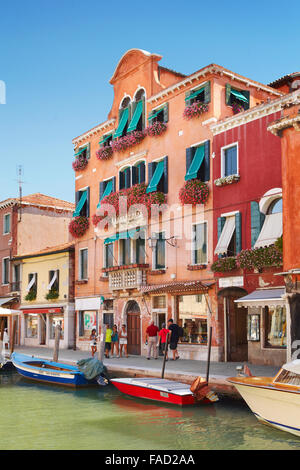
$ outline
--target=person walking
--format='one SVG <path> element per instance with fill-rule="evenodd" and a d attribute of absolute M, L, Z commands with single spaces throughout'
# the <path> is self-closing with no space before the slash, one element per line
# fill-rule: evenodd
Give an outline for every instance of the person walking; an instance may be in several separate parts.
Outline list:
<path fill-rule="evenodd" d="M 180 335 L 179 326 L 175 323 L 174 323 L 172 318 L 168 320 L 168 328 L 171 332 L 170 345 L 170 349 L 172 352 L 173 356 L 173 360 L 175 360 L 179 359 L 179 356 L 177 350 L 177 346 L 179 339 Z"/>
<path fill-rule="evenodd" d="M 92 355 L 93 358 L 97 350 L 97 336 L 96 329 L 92 329 L 92 331 L 90 337 L 90 343 Z"/>
<path fill-rule="evenodd" d="M 124 353 L 126 357 L 127 358 L 128 358 L 127 347 L 127 333 L 126 326 L 127 325 L 123 324 L 119 335 L 119 355 L 120 359 L 122 357 L 123 349 L 124 347 Z"/>
<path fill-rule="evenodd" d="M 116 357 L 119 357 L 119 336 L 117 328 L 117 325 L 114 325 L 113 328 L 113 332 L 111 338 L 111 356 L 113 356 L 115 351 L 116 351 Z"/>
<path fill-rule="evenodd" d="M 106 324 L 106 329 L 105 346 L 105 357 L 108 358 L 109 358 L 109 353 L 111 350 L 112 337 L 113 331 L 110 327 L 109 324 Z"/>
<path fill-rule="evenodd" d="M 166 346 L 167 338 L 168 333 L 171 333 L 171 330 L 167 329 L 165 323 L 162 324 L 162 329 L 160 330 L 158 334 L 159 336 L 159 345 L 161 348 L 161 350 L 163 353 L 164 354 Z M 168 359 L 168 350 L 167 348 L 166 359 L 167 361 Z M 170 338 L 170 335 L 169 336 Z"/>
<path fill-rule="evenodd" d="M 150 360 L 151 356 L 151 351 L 153 348 L 153 353 L 154 359 L 158 359 L 157 348 L 157 335 L 159 330 L 157 326 L 155 325 L 153 319 L 150 324 L 147 328 L 146 331 L 147 351 L 147 359 Z"/>

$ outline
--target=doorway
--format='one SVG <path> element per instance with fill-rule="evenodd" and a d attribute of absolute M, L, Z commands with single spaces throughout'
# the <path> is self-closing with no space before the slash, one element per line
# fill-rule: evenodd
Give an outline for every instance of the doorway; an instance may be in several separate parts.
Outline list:
<path fill-rule="evenodd" d="M 126 308 L 127 322 L 128 348 L 128 354 L 139 355 L 141 354 L 141 326 L 140 309 L 138 303 L 135 301 L 129 301 Z"/>

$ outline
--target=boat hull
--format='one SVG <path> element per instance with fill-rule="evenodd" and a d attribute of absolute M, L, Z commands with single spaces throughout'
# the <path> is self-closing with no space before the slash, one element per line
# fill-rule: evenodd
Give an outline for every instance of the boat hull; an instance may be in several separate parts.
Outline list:
<path fill-rule="evenodd" d="M 272 426 L 281 430 L 286 431 L 300 437 L 300 392 L 287 390 L 277 389 L 271 386 L 256 385 L 251 377 L 248 379 L 249 383 L 239 383 L 238 379 L 232 378 L 228 381 L 234 384 L 237 389 L 258 420 L 265 424 Z"/>

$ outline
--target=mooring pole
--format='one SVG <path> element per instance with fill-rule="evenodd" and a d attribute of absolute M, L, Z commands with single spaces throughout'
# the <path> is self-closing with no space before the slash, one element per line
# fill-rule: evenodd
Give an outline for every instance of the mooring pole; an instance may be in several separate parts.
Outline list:
<path fill-rule="evenodd" d="M 15 339 L 16 333 L 16 327 L 17 321 L 16 318 L 13 322 L 13 325 L 11 338 L 11 342 L 10 355 L 14 352 Z"/>
<path fill-rule="evenodd" d="M 168 349 L 168 345 L 169 333 L 167 333 L 165 346 L 164 355 L 163 363 L 162 368 L 161 378 L 164 378 L 165 366 L 166 358 Z"/>
<path fill-rule="evenodd" d="M 210 326 L 209 331 L 208 349 L 207 363 L 206 374 L 206 381 L 208 384 L 209 378 L 210 362 L 211 350 L 212 332 L 212 326 Z"/>
<path fill-rule="evenodd" d="M 55 342 L 54 347 L 53 362 L 58 362 L 59 348 L 60 336 L 61 328 L 59 324 L 57 324 L 55 328 Z"/>
<path fill-rule="evenodd" d="M 106 330 L 107 328 L 105 324 L 104 324 L 101 329 L 100 341 L 99 348 L 98 357 L 99 361 L 103 362 L 105 350 L 105 346 Z"/>

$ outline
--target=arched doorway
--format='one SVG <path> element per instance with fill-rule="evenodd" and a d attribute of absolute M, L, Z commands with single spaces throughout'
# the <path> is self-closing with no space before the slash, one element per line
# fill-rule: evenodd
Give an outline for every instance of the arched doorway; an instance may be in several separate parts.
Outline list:
<path fill-rule="evenodd" d="M 128 302 L 126 307 L 127 323 L 128 345 L 128 354 L 139 355 L 141 354 L 141 327 L 140 310 L 139 306 L 137 302 L 133 300 Z"/>

